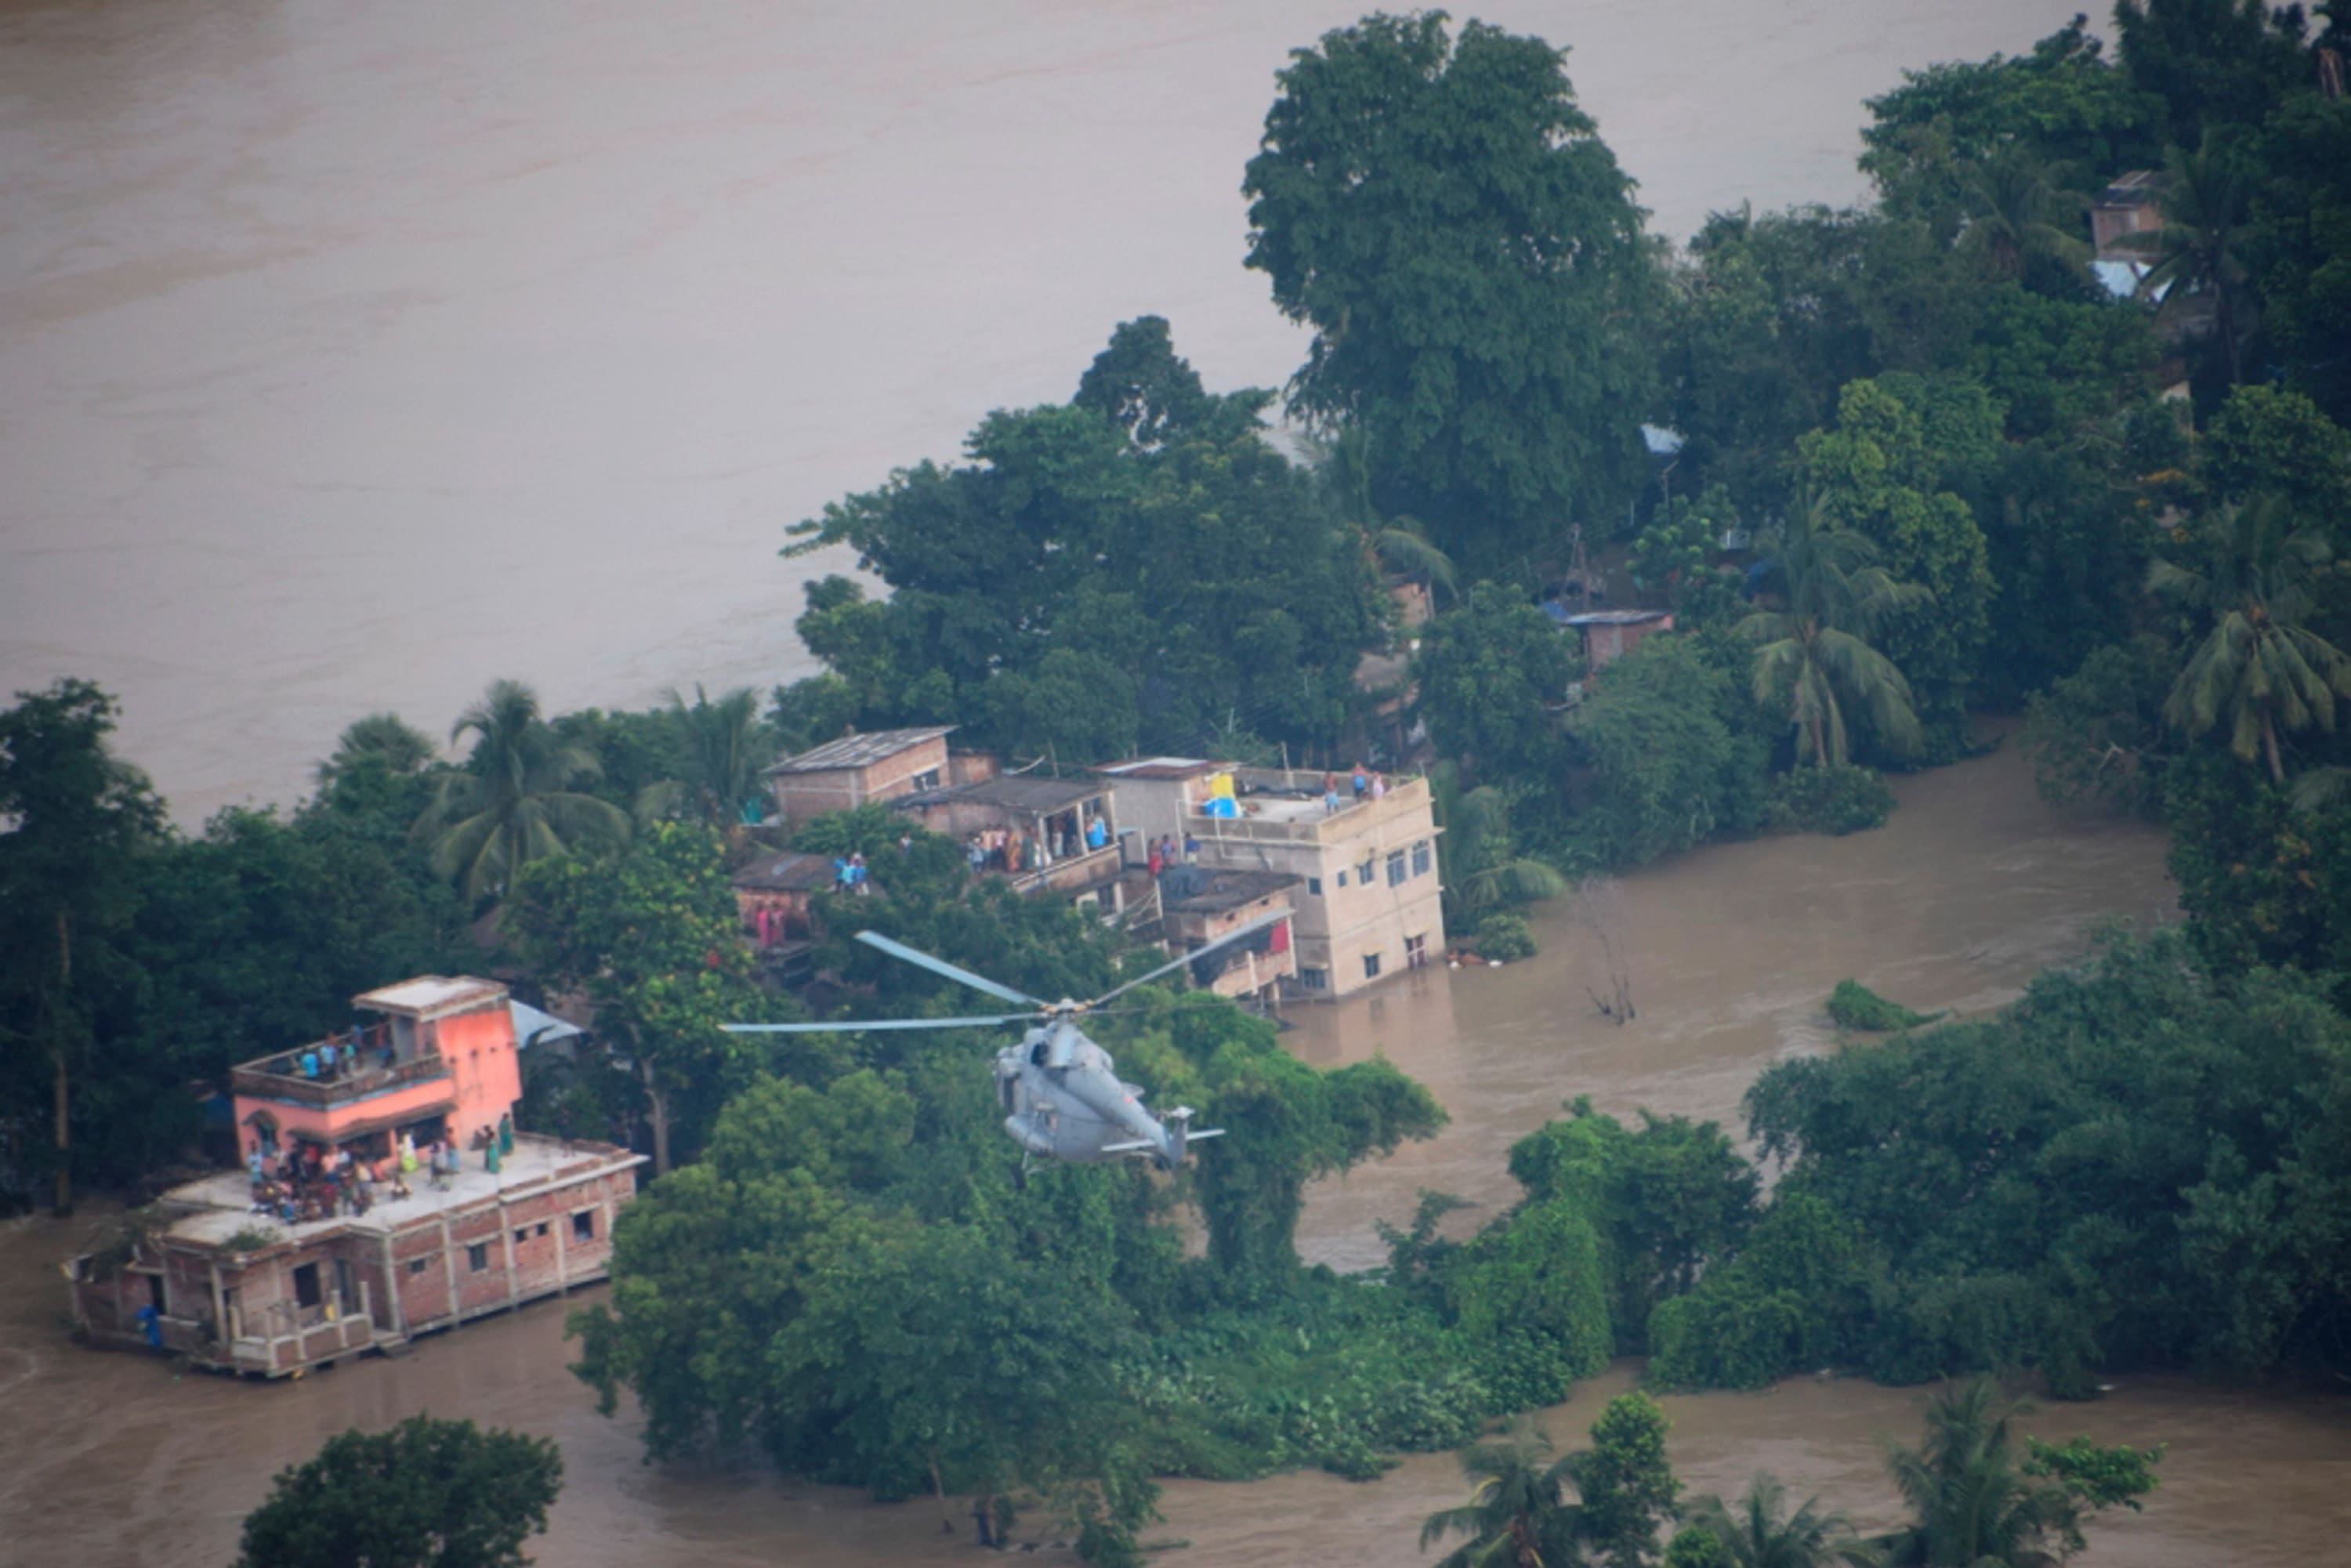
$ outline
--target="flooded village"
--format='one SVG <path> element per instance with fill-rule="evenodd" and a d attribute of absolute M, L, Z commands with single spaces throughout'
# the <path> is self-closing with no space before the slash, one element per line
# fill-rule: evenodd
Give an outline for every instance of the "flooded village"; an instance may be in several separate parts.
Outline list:
<path fill-rule="evenodd" d="M 444 15 L 277 0 L 0 0 L 0 1566 L 423 1568 L 450 1540 L 494 1564 L 1228 1564 L 2284 1568 L 2336 1561 L 2351 1527 L 2351 12 L 2219 0 L 1676 7 L 1499 0 L 1474 16 L 1217 0 L 1183 7 L 461 7 Z"/>

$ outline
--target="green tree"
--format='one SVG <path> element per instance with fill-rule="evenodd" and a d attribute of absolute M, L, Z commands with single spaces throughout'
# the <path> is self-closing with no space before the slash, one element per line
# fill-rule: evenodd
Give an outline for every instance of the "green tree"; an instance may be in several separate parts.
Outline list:
<path fill-rule="evenodd" d="M 1462 1455 L 1462 1469 L 1473 1484 L 1468 1503 L 1431 1513 L 1423 1523 L 1419 1541 L 1422 1551 L 1453 1535 L 1469 1539 L 1439 1560 L 1436 1568 L 1540 1568 L 1573 1560 L 1575 1510 L 1565 1499 L 1572 1455 L 1551 1458 L 1552 1444 L 1540 1428 L 1522 1425 L 1506 1439 L 1478 1444 Z"/>
<path fill-rule="evenodd" d="M 1798 470 L 1822 514 L 1816 522 L 1863 535 L 1877 548 L 1876 562 L 1896 581 L 1917 584 L 1925 592 L 1886 599 L 1876 611 L 1871 639 L 1907 680 L 1930 756 L 1946 760 L 1962 749 L 1969 691 L 1991 636 L 1990 608 L 1995 591 L 1986 537 L 1961 493 L 1986 482 L 2000 454 L 2001 413 L 1980 388 L 1961 379 L 1889 375 L 1844 387 L 1839 396 L 1837 426 L 1800 436 Z"/>
<path fill-rule="evenodd" d="M 2339 346 L 2351 339 L 2351 99 L 2312 93 L 2294 94 L 2266 123 L 2254 149 L 2255 166 L 2244 243 L 2245 258 L 2262 301 L 2262 332 L 2289 386 L 2307 395 L 2339 423 L 2351 424 L 2351 360 Z"/>
<path fill-rule="evenodd" d="M 1796 733 L 1798 758 L 1822 767 L 1847 761 L 1851 743 L 1844 712 L 1849 706 L 1866 716 L 1877 743 L 1895 752 L 1915 751 L 1920 741 L 1909 684 L 1898 668 L 1866 641 L 1887 612 L 1898 605 L 1927 597 L 1920 585 L 1896 582 L 1881 565 L 1876 545 L 1859 533 L 1825 525 L 1823 504 L 1815 500 L 1792 512 L 1774 547 L 1775 570 L 1783 587 L 1782 609 L 1757 609 L 1740 623 L 1738 632 L 1756 643 L 1752 685 L 1757 703 L 1787 714 Z"/>
<path fill-rule="evenodd" d="M 1355 423 L 1370 434 L 1386 502 L 1421 516 L 1453 559 L 1489 572 L 1552 542 L 1564 515 L 1613 516 L 1641 482 L 1643 457 L 1636 425 L 1649 401 L 1649 357 L 1637 341 L 1656 297 L 1654 271 L 1628 180 L 1573 97 L 1560 49 L 1473 21 L 1453 35 L 1442 12 L 1372 16 L 1293 52 L 1243 186 L 1251 200 L 1249 266 L 1268 274 L 1277 307 L 1316 334 L 1292 387 L 1294 405 L 1315 419 Z"/>
<path fill-rule="evenodd" d="M 2270 7 L 2261 0 L 2117 0 L 2113 15 L 2120 60 L 2135 84 L 2168 111 L 2167 140 L 2178 147 L 2193 146 L 2211 127 L 2256 125 L 2306 68 L 2301 55 L 2301 7 Z"/>
<path fill-rule="evenodd" d="M 1700 1496 L 1687 1509 L 1684 1518 L 1720 1544 L 1724 1568 L 1874 1568 L 1882 1559 L 1876 1549 L 1858 1538 L 1845 1515 L 1822 1508 L 1819 1498 L 1809 1499 L 1792 1514 L 1786 1511 L 1786 1488 L 1770 1474 L 1759 1471 L 1734 1508 L 1714 1495 Z"/>
<path fill-rule="evenodd" d="M 771 1006 L 750 981 L 750 958 L 717 840 L 706 828 L 674 822 L 653 825 L 624 852 L 591 862 L 570 856 L 543 862 L 526 872 L 509 910 L 513 929 L 535 972 L 554 986 L 584 992 L 595 1009 L 599 1040 L 628 1060 L 646 1099 L 656 1174 L 669 1170 L 679 1152 L 695 1148 L 729 1089 L 741 1086 L 756 1063 L 748 1049 L 723 1031 L 724 1024 L 755 1019 Z M 827 1061 L 825 1037 L 778 1036 L 780 1051 L 803 1051 L 795 1064 L 810 1070 Z"/>
<path fill-rule="evenodd" d="M 687 770 L 683 777 L 650 786 L 636 800 L 640 817 L 689 817 L 738 841 L 748 809 L 755 808 L 761 795 L 763 770 L 775 758 L 775 735 L 759 715 L 757 694 L 749 687 L 735 688 L 713 703 L 698 684 L 691 706 L 677 691 L 669 693 L 669 714 Z"/>
<path fill-rule="evenodd" d="M 365 758 L 377 758 L 394 775 L 412 775 L 421 772 L 434 760 L 435 751 L 430 737 L 409 726 L 395 714 L 382 711 L 356 720 L 342 731 L 334 755 L 317 765 L 316 777 L 323 787 Z"/>
<path fill-rule="evenodd" d="M 74 1168 L 72 1084 L 92 1045 L 96 989 L 91 981 L 137 907 L 139 861 L 154 847 L 163 829 L 162 810 L 142 773 L 112 757 L 109 741 L 118 713 L 113 698 L 91 683 L 67 678 L 38 693 L 19 693 L 16 706 L 0 712 L 0 821 L 9 825 L 0 835 L 0 1030 L 45 1057 L 50 1080 L 54 1210 L 60 1218 L 72 1213 Z"/>
<path fill-rule="evenodd" d="M 1771 747 L 1752 702 L 1723 662 L 1708 655 L 1716 646 L 1742 662 L 1745 650 L 1725 638 L 1710 645 L 1690 636 L 1652 637 L 1590 678 L 1584 698 L 1570 714 L 1567 727 L 1582 768 L 1570 777 L 1573 839 L 1598 864 L 1611 868 L 1638 864 L 1694 845 L 1721 831 L 1737 831 L 1756 826 Z"/>
<path fill-rule="evenodd" d="M 2090 246 L 2081 234 L 2085 203 L 2080 193 L 2062 187 L 2047 165 L 2026 150 L 2009 147 L 1969 166 L 1960 183 L 1966 220 L 1959 240 L 1959 249 L 1997 279 L 2022 282 L 2039 266 L 2077 277 L 2090 257 Z"/>
<path fill-rule="evenodd" d="M 2076 1459 L 2064 1464 L 2065 1479 L 2043 1479 L 2032 1468 L 2046 1460 L 2018 1465 L 2011 1423 L 2024 1406 L 2008 1400 L 1994 1379 L 1981 1375 L 1936 1395 L 1926 1410 L 1926 1437 L 1917 1449 L 1891 1443 L 1885 1447 L 1886 1468 L 1913 1513 L 1910 1523 L 1884 1539 L 1885 1561 L 1897 1568 L 1968 1564 L 1974 1568 L 2035 1568 L 2061 1563 L 2085 1549 L 2083 1504 L 2116 1489 L 2084 1485 L 2091 1467 Z"/>
<path fill-rule="evenodd" d="M 2160 315 L 2177 318 L 2194 298 L 2210 298 L 2228 385 L 2243 380 L 2239 315 L 2248 272 L 2241 254 L 2247 202 L 2246 183 L 2232 155 L 2208 142 L 2191 152 L 2177 147 L 2168 149 L 2159 201 L 2162 222 L 2158 228 L 2126 236 L 2123 242 L 2147 256 L 2149 266 L 2139 285 L 2142 294 L 2161 300 Z"/>
<path fill-rule="evenodd" d="M 561 1487 L 563 1462 L 553 1441 L 500 1430 L 481 1431 L 473 1423 L 417 1416 L 381 1434 L 351 1429 L 329 1439 L 313 1459 L 278 1473 L 270 1498 L 245 1520 L 238 1568 L 528 1568 L 523 1543 L 546 1529 L 547 1515 Z"/>
<path fill-rule="evenodd" d="M 2232 389 L 2197 444 L 2199 477 L 2218 499 L 2245 501 L 2261 493 L 2275 494 L 2297 514 L 2316 523 L 2332 547 L 2337 534 L 2351 535 L 2351 433 L 2327 417 L 2310 400 L 2293 391 L 2263 386 L 2242 386 Z"/>
<path fill-rule="evenodd" d="M 1473 768 L 1479 783 L 1555 791 L 1568 758 L 1568 743 L 1555 715 L 1564 706 L 1580 662 L 1573 642 L 1538 608 L 1507 589 L 1480 581 L 1459 606 L 1427 624 L 1415 665 L 1421 709 L 1439 752 Z"/>
<path fill-rule="evenodd" d="M 466 768 L 440 777 L 434 803 L 419 820 L 418 831 L 430 841 L 434 864 L 472 902 L 504 895 L 527 865 L 581 847 L 597 847 L 626 840 L 629 823 L 618 807 L 571 788 L 601 771 L 591 753 L 560 738 L 540 719 L 536 695 L 520 683 L 500 680 L 458 719 L 451 733 L 453 744 L 472 733 L 477 740 Z"/>
<path fill-rule="evenodd" d="M 1451 557 L 1431 541 L 1424 526 L 1413 516 L 1383 514 L 1374 498 L 1374 472 L 1369 434 L 1361 426 L 1346 425 L 1329 440 L 1309 436 L 1315 457 L 1315 473 L 1331 512 L 1354 536 L 1365 571 L 1386 579 L 1415 580 L 1430 589 L 1433 599 L 1452 597 L 1457 593 L 1455 570 Z"/>
<path fill-rule="evenodd" d="M 1511 829 L 1510 793 L 1494 784 L 1462 789 L 1458 767 L 1441 761 L 1429 771 L 1434 820 L 1440 831 L 1437 841 L 1440 875 L 1449 922 L 1464 929 L 1479 918 L 1519 904 L 1557 897 L 1571 886 L 1568 877 L 1549 862 L 1520 852 Z"/>
<path fill-rule="evenodd" d="M 2176 598 L 2210 623 L 2165 698 L 2164 719 L 2194 738 L 2225 724 L 2231 751 L 2242 761 L 2262 760 L 2274 782 L 2285 780 L 2278 734 L 2313 727 L 2333 732 L 2337 697 L 2351 694 L 2351 657 L 2303 624 L 2312 610 L 2312 574 L 2331 554 L 2325 541 L 2299 528 L 2282 500 L 2267 497 L 2224 509 L 2204 526 L 2205 562 L 2201 570 L 2159 559 L 2149 569 L 2149 589 Z"/>
<path fill-rule="evenodd" d="M 1669 1424 L 1659 1406 L 1646 1395 L 1636 1392 L 1613 1397 L 1592 1427 L 1593 1448 L 1572 1457 L 1568 1465 L 1582 1500 L 1574 1529 L 1580 1544 L 1602 1568 L 1639 1568 L 1658 1555 L 1660 1529 L 1674 1514 L 1681 1489 L 1665 1453 L 1665 1438 Z"/>

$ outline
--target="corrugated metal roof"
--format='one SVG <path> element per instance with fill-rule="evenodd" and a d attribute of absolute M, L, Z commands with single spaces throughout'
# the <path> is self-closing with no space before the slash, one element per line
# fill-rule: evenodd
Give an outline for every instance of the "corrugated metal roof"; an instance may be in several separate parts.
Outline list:
<path fill-rule="evenodd" d="M 780 761 L 765 769 L 767 776 L 862 768 L 951 732 L 957 727 L 946 726 L 869 732 L 849 735 Z"/>
<path fill-rule="evenodd" d="M 1656 610 L 1612 610 L 1571 614 L 1561 618 L 1560 624 L 1567 626 L 1625 625 L 1644 623 L 1666 618 L 1667 612 Z"/>
<path fill-rule="evenodd" d="M 830 888 L 835 875 L 832 857 L 810 853 L 789 852 L 759 858 L 732 877 L 733 887 L 754 892 L 811 892 Z"/>
<path fill-rule="evenodd" d="M 896 810 L 921 809 L 952 803 L 968 803 L 1036 813 L 1050 813 L 1108 793 L 1110 788 L 1100 781 L 1064 779 L 1021 775 L 1008 775 L 972 784 L 952 787 L 903 797 L 890 802 Z"/>
<path fill-rule="evenodd" d="M 1171 913 L 1214 914 L 1238 908 L 1302 883 L 1301 875 L 1279 872 L 1183 866 L 1164 873 L 1161 883 L 1165 909 Z"/>
<path fill-rule="evenodd" d="M 1214 760 L 1161 756 L 1126 759 L 1095 768 L 1096 773 L 1110 777 L 1142 779 L 1176 779 L 1191 778 L 1228 768 L 1231 764 Z"/>

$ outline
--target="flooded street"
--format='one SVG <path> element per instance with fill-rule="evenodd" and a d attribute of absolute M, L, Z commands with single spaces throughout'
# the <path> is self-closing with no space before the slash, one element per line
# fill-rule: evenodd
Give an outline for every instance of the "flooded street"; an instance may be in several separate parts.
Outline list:
<path fill-rule="evenodd" d="M 1065 399 L 1117 321 L 1155 311 L 1213 389 L 1280 385 L 1304 353 L 1244 255 L 1242 180 L 1285 56 L 1364 8 L 1321 0 L 821 5 L 800 0 L 502 0 L 496 5 L 367 5 L 350 0 L 0 0 L 0 694 L 78 674 L 125 699 L 121 740 L 191 827 L 226 803 L 293 800 L 344 724 L 385 707 L 437 734 L 496 676 L 535 683 L 550 708 L 645 706 L 672 685 L 769 685 L 810 672 L 792 631 L 803 578 L 845 563 L 777 559 L 783 528 L 924 456 L 948 456 L 988 409 Z M 1572 47 L 1573 79 L 1667 235 L 1687 237 L 1713 208 L 1856 199 L 1861 101 L 1927 62 L 2023 49 L 2077 9 L 2073 0 L 1874 0 L 1869 4 L 1495 0 L 1478 15 Z"/>
<path fill-rule="evenodd" d="M 1352 1267 L 1378 1257 L 1371 1220 L 1405 1218 L 1422 1186 L 1507 1203 L 1506 1145 L 1575 1092 L 1623 1114 L 1638 1106 L 1735 1121 L 1739 1097 L 1761 1064 L 1830 1043 L 1820 1000 L 1848 974 L 1920 1009 L 1996 1006 L 2040 966 L 2077 955 L 2101 918 L 2144 922 L 2169 906 L 2159 834 L 2139 825 L 2056 813 L 2036 800 L 2022 760 L 2006 751 L 1899 784 L 1904 805 L 1886 830 L 1841 840 L 1784 839 L 1708 848 L 1625 880 L 1638 1019 L 1621 1030 L 1594 1016 L 1579 977 L 1579 938 L 1553 914 L 1538 919 L 1544 956 L 1505 969 L 1412 977 L 1364 1002 L 1299 1013 L 1291 1048 L 1323 1063 L 1383 1051 L 1435 1088 L 1455 1118 L 1443 1135 L 1316 1190 L 1304 1224 L 1309 1255 Z M 366 1360 L 291 1385 L 182 1378 L 145 1357 L 81 1352 L 64 1337 L 56 1260 L 106 1221 L 91 1216 L 67 1231 L 42 1218 L 0 1226 L 0 1556 L 12 1563 L 219 1568 L 271 1474 L 349 1425 L 381 1426 L 423 1409 L 551 1435 L 562 1444 L 569 1479 L 538 1560 L 565 1568 L 987 1562 L 925 1501 L 875 1509 L 856 1494 L 783 1479 L 756 1467 L 723 1474 L 643 1467 L 631 1422 L 597 1417 L 588 1392 L 565 1373 L 560 1308 L 549 1303 L 425 1341 L 402 1361 Z M 2102 1524 L 2087 1563 L 2174 1568 L 2335 1562 L 2351 1526 L 2351 1413 L 2340 1399 L 2227 1389 L 2167 1376 L 2129 1379 L 2100 1404 L 2046 1406 L 2028 1424 L 2040 1434 L 2171 1447 L 2147 1512 Z M 1926 1392 L 1807 1377 L 1761 1394 L 1668 1397 L 1673 1461 L 1693 1490 L 1735 1491 L 1758 1467 L 1874 1524 L 1893 1517 L 1876 1440 L 1912 1437 Z M 1456 1458 L 1430 1454 L 1367 1486 L 1308 1473 L 1249 1484 L 1171 1483 L 1154 1538 L 1193 1543 L 1166 1563 L 1418 1564 L 1417 1521 L 1462 1495 Z M 1631 1372 L 1622 1367 L 1544 1418 L 1554 1437 L 1571 1445 Z"/>

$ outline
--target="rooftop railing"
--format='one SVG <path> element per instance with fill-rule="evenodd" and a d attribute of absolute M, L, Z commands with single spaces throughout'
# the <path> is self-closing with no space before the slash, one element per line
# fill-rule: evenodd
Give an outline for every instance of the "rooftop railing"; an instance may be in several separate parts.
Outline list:
<path fill-rule="evenodd" d="M 447 1063 L 437 1056 L 427 1056 L 392 1064 L 345 1068 L 340 1057 L 334 1072 L 311 1075 L 301 1072 L 296 1052 L 290 1071 L 282 1065 L 288 1059 L 277 1056 L 237 1066 L 232 1071 L 232 1092 L 329 1106 L 404 1084 L 450 1076 Z"/>

